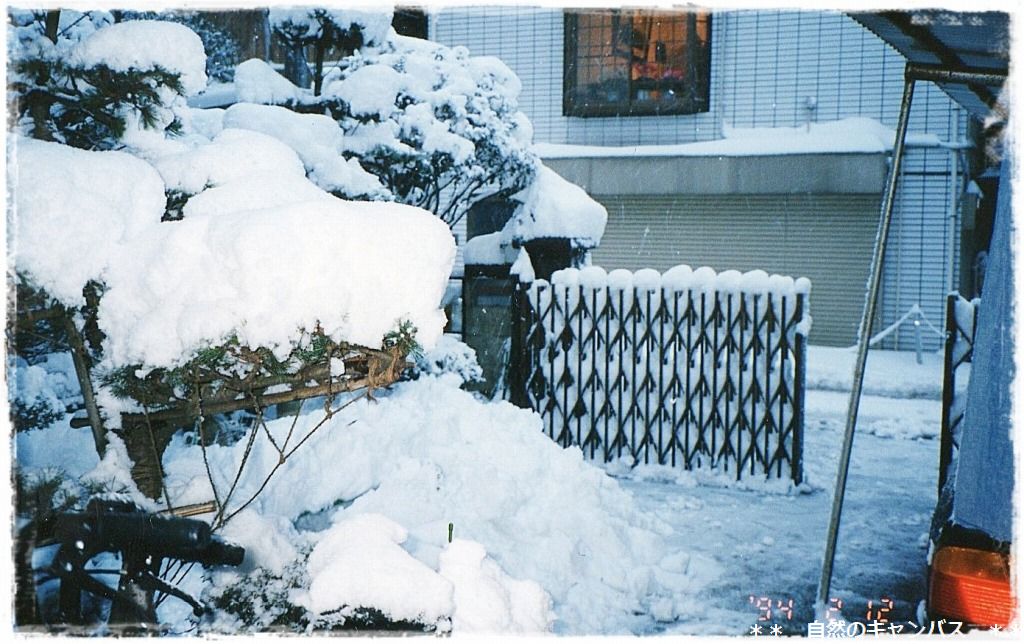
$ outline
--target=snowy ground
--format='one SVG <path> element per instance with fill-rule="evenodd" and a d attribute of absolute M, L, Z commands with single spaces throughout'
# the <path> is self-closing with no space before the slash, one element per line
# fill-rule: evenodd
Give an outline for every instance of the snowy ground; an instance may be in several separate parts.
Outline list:
<path fill-rule="evenodd" d="M 689 481 L 640 481 L 641 475 L 624 482 L 642 507 L 673 526 L 676 547 L 714 558 L 723 569 L 720 578 L 706 593 L 707 613 L 693 621 L 666 626 L 666 633 L 745 635 L 763 613 L 755 605 L 759 598 L 771 597 L 772 622 L 784 626 L 786 633 L 807 633 L 820 570 L 849 393 L 819 388 L 840 389 L 844 372 L 848 387 L 854 354 L 844 349 L 812 347 L 809 353 L 808 386 L 806 401 L 805 478 L 815 489 L 810 494 L 784 495 L 704 485 L 694 488 Z M 869 600 L 877 608 L 884 597 L 894 600 L 890 617 L 894 622 L 916 621 L 915 608 L 926 592 L 924 569 L 928 528 L 935 499 L 941 402 L 941 354 L 925 354 L 924 365 L 917 365 L 914 353 L 871 352 L 865 387 L 873 393 L 862 398 L 830 596 L 841 599 L 846 620 L 864 620 Z M 779 606 L 789 607 L 792 599 L 792 619 Z"/>
<path fill-rule="evenodd" d="M 428 487 L 415 477 L 376 474 L 382 480 L 401 480 L 397 498 L 381 489 L 365 496 L 360 511 L 383 513 L 411 528 L 412 541 L 406 545 L 420 560 L 429 540 L 417 526 L 433 529 L 442 514 L 419 517 L 430 506 L 463 508 L 465 516 L 454 517 L 461 533 L 484 543 L 511 575 L 539 582 L 555 599 L 554 609 L 565 625 L 555 631 L 744 635 L 763 613 L 755 603 L 771 600 L 772 620 L 791 634 L 806 633 L 818 578 L 848 398 L 841 390 L 843 371 L 852 369 L 852 351 L 814 347 L 809 352 L 804 471 L 808 489 L 792 494 L 754 481 L 740 489 L 703 476 L 657 467 L 638 468 L 618 481 L 631 498 L 603 485 L 593 508 L 579 495 L 552 495 L 527 524 L 505 521 L 511 514 L 484 512 L 473 503 L 498 504 L 496 471 L 515 483 L 519 493 L 504 496 L 533 506 L 536 494 L 521 486 L 528 480 L 550 490 L 559 486 L 549 473 L 565 469 L 549 463 L 538 470 L 523 469 L 521 457 L 512 456 L 482 468 L 457 457 L 444 445 L 462 444 L 486 425 L 497 435 L 524 424 L 497 421 L 499 416 L 528 421 L 529 413 L 488 405 L 473 407 L 476 415 L 445 414 L 435 406 L 450 408 L 458 401 L 436 385 L 410 390 L 390 403 L 369 407 L 367 449 L 362 451 L 357 435 L 334 456 L 342 470 L 355 470 L 355 461 L 371 463 L 373 454 L 402 452 L 395 445 L 419 441 L 408 450 L 445 471 L 448 481 L 437 489 L 452 498 L 419 498 L 412 506 L 400 500 Z M 927 354 L 923 365 L 916 365 L 913 354 L 873 351 L 854 449 L 831 595 L 842 600 L 846 620 L 864 619 L 870 600 L 877 609 L 884 597 L 892 600 L 891 620 L 915 620 L 915 608 L 925 593 L 924 564 L 927 532 L 935 496 L 942 361 Z M 18 434 L 16 452 L 20 465 L 57 465 L 74 474 L 95 467 L 87 430 L 72 430 L 60 421 L 46 430 Z M 596 528 L 595 519 L 606 527 L 657 525 L 656 534 L 613 547 L 608 539 L 590 539 L 604 563 L 555 573 L 560 535 L 575 533 L 582 544 Z M 445 428 L 439 435 L 400 436 L 390 449 L 380 445 L 396 424 L 387 414 L 403 415 L 402 406 L 413 405 Z M 597 577 L 626 575 L 633 565 L 632 576 L 649 567 L 654 575 L 631 591 L 604 590 Z M 661 579 L 656 572 L 674 553 L 687 562 L 687 577 Z M 536 436 L 496 436 L 504 442 L 531 439 L 511 450 L 521 456 Z M 564 588 L 556 578 L 573 579 L 582 592 Z M 490 485 L 475 479 L 480 469 L 490 472 Z M 662 593 L 674 593 L 675 604 L 657 598 Z M 558 461 L 561 451 L 539 450 Z M 387 458 L 369 469 L 386 470 Z M 284 480 L 281 492 L 297 489 Z M 652 559 L 634 549 L 658 554 Z M 581 471 L 580 481 L 595 479 Z M 344 458 L 356 460 L 342 468 Z"/>

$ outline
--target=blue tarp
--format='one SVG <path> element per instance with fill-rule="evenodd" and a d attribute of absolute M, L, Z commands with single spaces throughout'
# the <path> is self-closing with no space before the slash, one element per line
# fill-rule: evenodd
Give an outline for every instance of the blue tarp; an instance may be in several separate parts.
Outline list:
<path fill-rule="evenodd" d="M 1014 305 L 1013 268 L 1011 249 L 1011 183 L 1013 162 L 1007 145 L 1007 155 L 1002 164 L 993 233 L 979 312 L 963 430 L 959 453 L 953 504 L 953 522 L 964 527 L 981 530 L 998 541 L 1012 541 L 1014 471 L 1011 414 L 1011 389 L 1014 373 L 1013 309 Z"/>

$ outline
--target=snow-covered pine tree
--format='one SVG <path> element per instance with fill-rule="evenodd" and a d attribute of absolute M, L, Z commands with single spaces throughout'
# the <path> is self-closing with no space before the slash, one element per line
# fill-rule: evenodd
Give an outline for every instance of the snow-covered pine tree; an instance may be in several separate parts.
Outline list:
<path fill-rule="evenodd" d="M 285 68 L 285 76 L 297 86 L 307 88 L 312 77 L 314 95 L 319 97 L 323 85 L 325 56 L 330 52 L 336 55 L 347 56 L 365 46 L 371 46 L 385 39 L 390 27 L 390 13 L 381 11 L 321 8 L 298 8 L 270 9 L 269 16 L 272 32 L 285 46 L 288 53 Z M 305 51 L 312 46 L 314 55 L 314 70 L 310 76 Z"/>
<path fill-rule="evenodd" d="M 132 11 L 123 11 L 118 14 L 120 20 L 161 20 L 180 23 L 188 27 L 198 35 L 202 41 L 206 54 L 206 74 L 211 81 L 230 82 L 233 78 L 235 68 L 240 61 L 239 44 L 231 34 L 206 18 L 201 11 L 169 10 L 160 12 L 148 11 L 144 12 Z"/>
<path fill-rule="evenodd" d="M 250 102 L 281 105 L 300 112 L 331 115 L 342 131 L 339 153 L 375 176 L 394 199 L 432 211 L 451 227 L 455 225 L 473 203 L 492 195 L 511 195 L 530 185 L 540 162 L 529 150 L 533 132 L 527 118 L 518 110 L 519 79 L 498 58 L 471 57 L 466 49 L 397 35 L 390 28 L 390 14 L 348 10 L 303 9 L 270 12 L 275 35 L 283 44 L 300 48 L 319 43 L 317 51 L 338 57 L 326 70 L 318 63 L 313 91 L 293 81 L 295 74 L 286 63 L 285 78 L 257 59 L 244 62 L 236 79 L 240 99 Z"/>
<path fill-rule="evenodd" d="M 157 63 L 146 65 L 109 56 L 118 36 L 114 33 L 83 47 L 81 40 L 114 20 L 108 12 L 45 11 L 13 11 L 10 16 L 9 39 L 12 54 L 9 60 L 9 93 L 21 131 L 41 140 L 53 140 L 84 149 L 113 149 L 131 128 L 162 129 L 173 133 L 181 128 L 174 110 L 176 104 L 182 105 L 187 81 L 193 89 L 205 85 L 206 76 L 184 78 L 181 69 L 169 69 Z"/>

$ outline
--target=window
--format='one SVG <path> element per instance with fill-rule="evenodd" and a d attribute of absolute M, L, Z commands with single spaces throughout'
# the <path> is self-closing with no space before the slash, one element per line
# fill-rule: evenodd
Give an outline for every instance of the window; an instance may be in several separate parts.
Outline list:
<path fill-rule="evenodd" d="M 602 116 L 688 114 L 709 111 L 709 87 L 711 16 L 706 12 L 663 11 L 582 10 L 565 12 L 565 56 L 563 113 L 568 116 Z"/>

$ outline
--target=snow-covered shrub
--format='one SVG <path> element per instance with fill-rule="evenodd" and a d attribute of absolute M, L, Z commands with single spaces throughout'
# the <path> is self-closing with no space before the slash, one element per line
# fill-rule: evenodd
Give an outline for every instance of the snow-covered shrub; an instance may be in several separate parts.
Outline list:
<path fill-rule="evenodd" d="M 14 264 L 21 290 L 44 293 L 37 306 L 73 323 L 74 336 L 92 330 L 84 360 L 96 389 L 96 414 L 89 408 L 92 425 L 100 413 L 108 428 L 121 429 L 137 466 L 146 453 L 132 448 L 134 430 L 120 427 L 122 414 L 177 410 L 187 420 L 189 405 L 219 404 L 227 411 L 268 391 L 301 387 L 308 396 L 322 387 L 330 399 L 342 380 L 372 389 L 390 383 L 405 366 L 404 356 L 418 343 L 431 346 L 445 323 L 439 304 L 456 251 L 448 228 L 425 211 L 398 204 L 359 203 L 337 199 L 307 179 L 307 173 L 325 188 L 356 197 L 381 189 L 376 179 L 302 128 L 317 117 L 275 107 L 247 106 L 275 112 L 276 119 L 247 118 L 242 109 L 225 116 L 250 126 L 248 131 L 226 128 L 210 140 L 197 128 L 183 98 L 206 85 L 202 41 L 187 27 L 172 22 L 141 20 L 55 32 L 54 21 L 65 13 L 23 14 L 13 29 L 15 90 L 30 99 L 19 132 L 59 143 L 14 136 L 11 147 L 17 183 Z M 34 399 L 23 406 L 27 422 L 42 424 L 58 412 Z M 320 116 L 336 140 L 342 136 L 335 120 Z M 254 132 L 262 127 L 284 141 Z M 359 180 L 373 185 L 361 192 Z M 79 91 L 74 101 L 63 93 Z M 124 151 L 99 151 L 116 145 Z"/>
<path fill-rule="evenodd" d="M 16 102 L 20 130 L 37 138 L 60 141 L 76 147 L 91 149 L 109 149 L 116 146 L 130 131 L 144 129 L 178 132 L 181 126 L 177 113 L 184 107 L 184 96 L 198 92 L 206 85 L 205 60 L 200 39 L 187 27 L 144 21 L 107 24 L 108 14 L 78 14 L 60 11 L 60 20 L 48 23 L 43 13 L 14 13 L 8 30 L 10 46 L 9 97 Z M 75 20 L 64 29 L 59 26 L 66 20 Z"/>
<path fill-rule="evenodd" d="M 315 65 L 313 79 L 315 96 L 320 94 L 324 77 L 323 69 L 324 59 L 330 49 L 345 57 L 361 47 L 375 44 L 387 37 L 392 17 L 392 12 L 354 9 L 301 7 L 297 8 L 275 8 L 270 10 L 268 17 L 273 34 L 287 46 L 287 57 L 284 74 L 292 83 L 305 88 L 309 83 L 309 73 L 305 57 L 305 49 L 311 45 L 314 49 Z"/>
<path fill-rule="evenodd" d="M 432 211 L 451 227 L 458 222 L 473 203 L 493 194 L 512 195 L 530 184 L 540 163 L 529 150 L 533 132 L 527 118 L 518 110 L 519 80 L 498 58 L 470 56 L 467 49 L 396 35 L 376 13 L 340 11 L 352 25 L 362 25 L 360 38 L 349 40 L 343 58 L 325 75 L 322 91 L 297 87 L 261 61 L 246 61 L 239 69 L 239 96 L 248 101 L 287 106 L 301 112 L 331 115 L 340 129 L 337 151 L 349 161 L 357 159 L 361 168 L 375 176 L 391 198 Z M 318 27 L 329 13 L 299 20 L 292 11 L 272 13 L 278 34 L 292 33 L 291 39 L 319 37 L 329 29 Z M 332 33 L 355 33 L 336 29 Z"/>
<path fill-rule="evenodd" d="M 233 79 L 234 71 L 240 60 L 239 45 L 232 35 L 219 28 L 197 11 L 142 12 L 128 11 L 122 12 L 122 20 L 162 20 L 180 23 L 188 27 L 198 35 L 202 41 L 206 55 L 206 74 L 213 81 L 228 82 Z"/>
<path fill-rule="evenodd" d="M 81 397 L 70 355 L 66 353 L 51 353 L 32 364 L 15 354 L 8 358 L 9 390 L 9 399 L 11 406 L 11 419 L 17 431 L 43 428 L 64 417 L 69 406 L 80 406 Z"/>
<path fill-rule="evenodd" d="M 439 376 L 443 374 L 454 374 L 464 383 L 481 382 L 484 374 L 478 362 L 475 350 L 454 336 L 444 335 L 431 350 L 418 352 L 414 355 L 416 372 L 422 375 Z"/>

